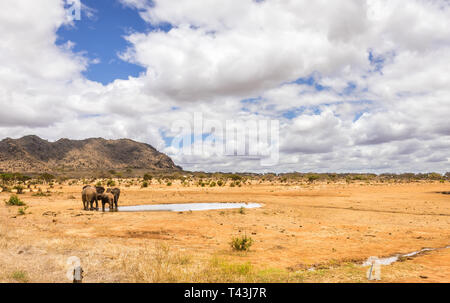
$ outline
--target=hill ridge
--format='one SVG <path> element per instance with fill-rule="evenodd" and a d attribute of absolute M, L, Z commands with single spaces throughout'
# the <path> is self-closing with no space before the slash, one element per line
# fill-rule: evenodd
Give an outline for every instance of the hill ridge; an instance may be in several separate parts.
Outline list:
<path fill-rule="evenodd" d="M 7 172 L 34 172 L 64 170 L 105 170 L 130 168 L 137 169 L 160 170 L 171 170 L 176 171 L 181 170 L 181 167 L 175 165 L 171 158 L 164 154 L 158 151 L 150 144 L 138 142 L 131 139 L 125 138 L 118 139 L 90 138 L 79 140 L 74 140 L 66 138 L 61 138 L 53 142 L 43 139 L 35 135 L 28 135 L 17 139 L 7 138 L 0 141 L 0 170 Z"/>

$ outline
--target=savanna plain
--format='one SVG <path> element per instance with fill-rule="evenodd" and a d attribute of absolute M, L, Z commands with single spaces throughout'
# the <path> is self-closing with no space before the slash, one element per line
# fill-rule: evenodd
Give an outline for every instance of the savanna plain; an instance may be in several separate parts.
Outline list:
<path fill-rule="evenodd" d="M 84 273 L 83 282 L 358 282 L 367 283 L 400 282 L 450 282 L 450 249 L 443 247 L 450 245 L 450 208 L 449 181 L 378 182 L 374 181 L 337 182 L 289 182 L 248 180 L 231 185 L 232 181 L 226 181 L 220 186 L 211 183 L 199 185 L 198 181 L 143 182 L 136 178 L 112 180 L 122 190 L 118 206 L 151 204 L 221 202 L 261 203 L 262 208 L 172 212 L 120 212 L 84 211 L 81 199 L 81 190 L 86 181 L 72 179 L 61 182 L 36 184 L 23 189 L 23 194 L 17 194 L 14 190 L 0 192 L 0 282 L 71 282 L 67 276 L 71 256 L 79 257 Z M 423 248 L 442 248 L 403 258 L 389 265 L 381 266 L 381 281 L 369 281 L 366 276 L 368 267 L 362 265 L 370 256 L 385 257 L 417 251 Z M 3 203 L 15 195 L 26 205 L 16 206 Z M 240 249 L 232 245 L 233 241 L 244 245 Z M 91 184 L 105 182 L 109 180 L 93 180 Z"/>

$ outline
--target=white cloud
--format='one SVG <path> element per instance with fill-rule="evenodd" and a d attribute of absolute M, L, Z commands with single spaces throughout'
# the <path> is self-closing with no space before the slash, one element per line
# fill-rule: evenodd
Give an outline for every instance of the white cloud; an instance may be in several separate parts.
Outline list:
<path fill-rule="evenodd" d="M 142 18 L 153 25 L 171 24 L 172 30 L 133 33 L 126 37 L 131 47 L 121 55 L 121 59 L 143 65 L 147 70 L 145 74 L 105 85 L 88 80 L 81 74 L 89 65 L 98 63 L 102 58 L 90 62 L 83 54 L 74 53 L 72 41 L 62 46 L 55 45 L 57 28 L 67 24 L 62 0 L 37 1 L 20 0 L 0 2 L 0 36 L 2 40 L 0 51 L 0 137 L 14 137 L 34 133 L 49 139 L 97 137 L 117 138 L 126 137 L 147 142 L 161 150 L 175 152 L 164 139 L 164 134 L 169 135 L 173 121 L 184 118 L 191 119 L 193 112 L 202 112 L 205 118 L 224 121 L 228 119 L 280 119 L 280 165 L 272 168 L 262 168 L 258 159 L 211 156 L 211 147 L 207 146 L 204 156 L 174 156 L 177 163 L 189 169 L 240 171 L 250 170 L 303 171 L 449 171 L 450 127 L 448 120 L 450 111 L 450 6 L 446 0 L 389 1 L 385 0 L 299 1 L 266 0 L 261 2 L 246 0 L 215 1 L 121 0 L 122 4 L 137 9 Z M 294 79 L 314 77 L 314 84 L 295 84 Z M 244 104 L 241 99 L 258 98 Z"/>

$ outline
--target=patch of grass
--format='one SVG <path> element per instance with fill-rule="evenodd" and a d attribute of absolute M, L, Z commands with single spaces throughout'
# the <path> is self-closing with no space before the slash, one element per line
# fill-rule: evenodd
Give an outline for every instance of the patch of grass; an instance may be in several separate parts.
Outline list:
<path fill-rule="evenodd" d="M 26 215 L 26 211 L 28 208 L 28 206 L 24 206 L 26 207 L 20 208 L 18 210 L 18 215 Z"/>
<path fill-rule="evenodd" d="M 168 183 L 165 185 L 170 186 L 172 185 L 172 182 L 166 182 Z"/>
<path fill-rule="evenodd" d="M 231 242 L 230 243 L 232 249 L 236 251 L 248 251 L 252 245 L 253 244 L 253 240 L 252 238 L 245 235 L 244 236 L 236 237 L 232 238 Z"/>
<path fill-rule="evenodd" d="M 10 200 L 5 200 L 5 204 L 11 206 L 25 206 L 26 204 L 26 203 L 19 199 L 20 198 L 16 195 L 11 195 L 9 199 Z"/>
<path fill-rule="evenodd" d="M 39 191 L 31 195 L 33 196 L 42 197 L 47 197 L 52 195 L 48 192 L 46 193 L 45 193 L 41 191 Z"/>
<path fill-rule="evenodd" d="M 11 274 L 11 278 L 19 282 L 23 282 L 24 283 L 28 281 L 27 273 L 25 271 L 19 270 L 20 271 L 16 271 Z"/>
<path fill-rule="evenodd" d="M 238 213 L 244 215 L 245 213 L 245 208 L 243 207 L 241 207 L 238 212 L 240 212 Z"/>

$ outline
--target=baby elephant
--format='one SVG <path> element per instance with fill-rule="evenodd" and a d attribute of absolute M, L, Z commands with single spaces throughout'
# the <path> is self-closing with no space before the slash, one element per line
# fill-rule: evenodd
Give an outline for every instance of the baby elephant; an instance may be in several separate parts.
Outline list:
<path fill-rule="evenodd" d="M 102 210 L 104 213 L 105 209 L 105 204 L 108 203 L 109 205 L 109 210 L 112 211 L 117 210 L 117 201 L 115 204 L 115 198 L 113 194 L 108 192 L 100 195 L 100 196 L 102 203 Z"/>
<path fill-rule="evenodd" d="M 107 191 L 107 193 L 112 193 L 114 196 L 114 202 L 116 206 L 117 209 L 118 205 L 118 201 L 120 196 L 120 189 L 118 188 L 108 188 Z"/>

